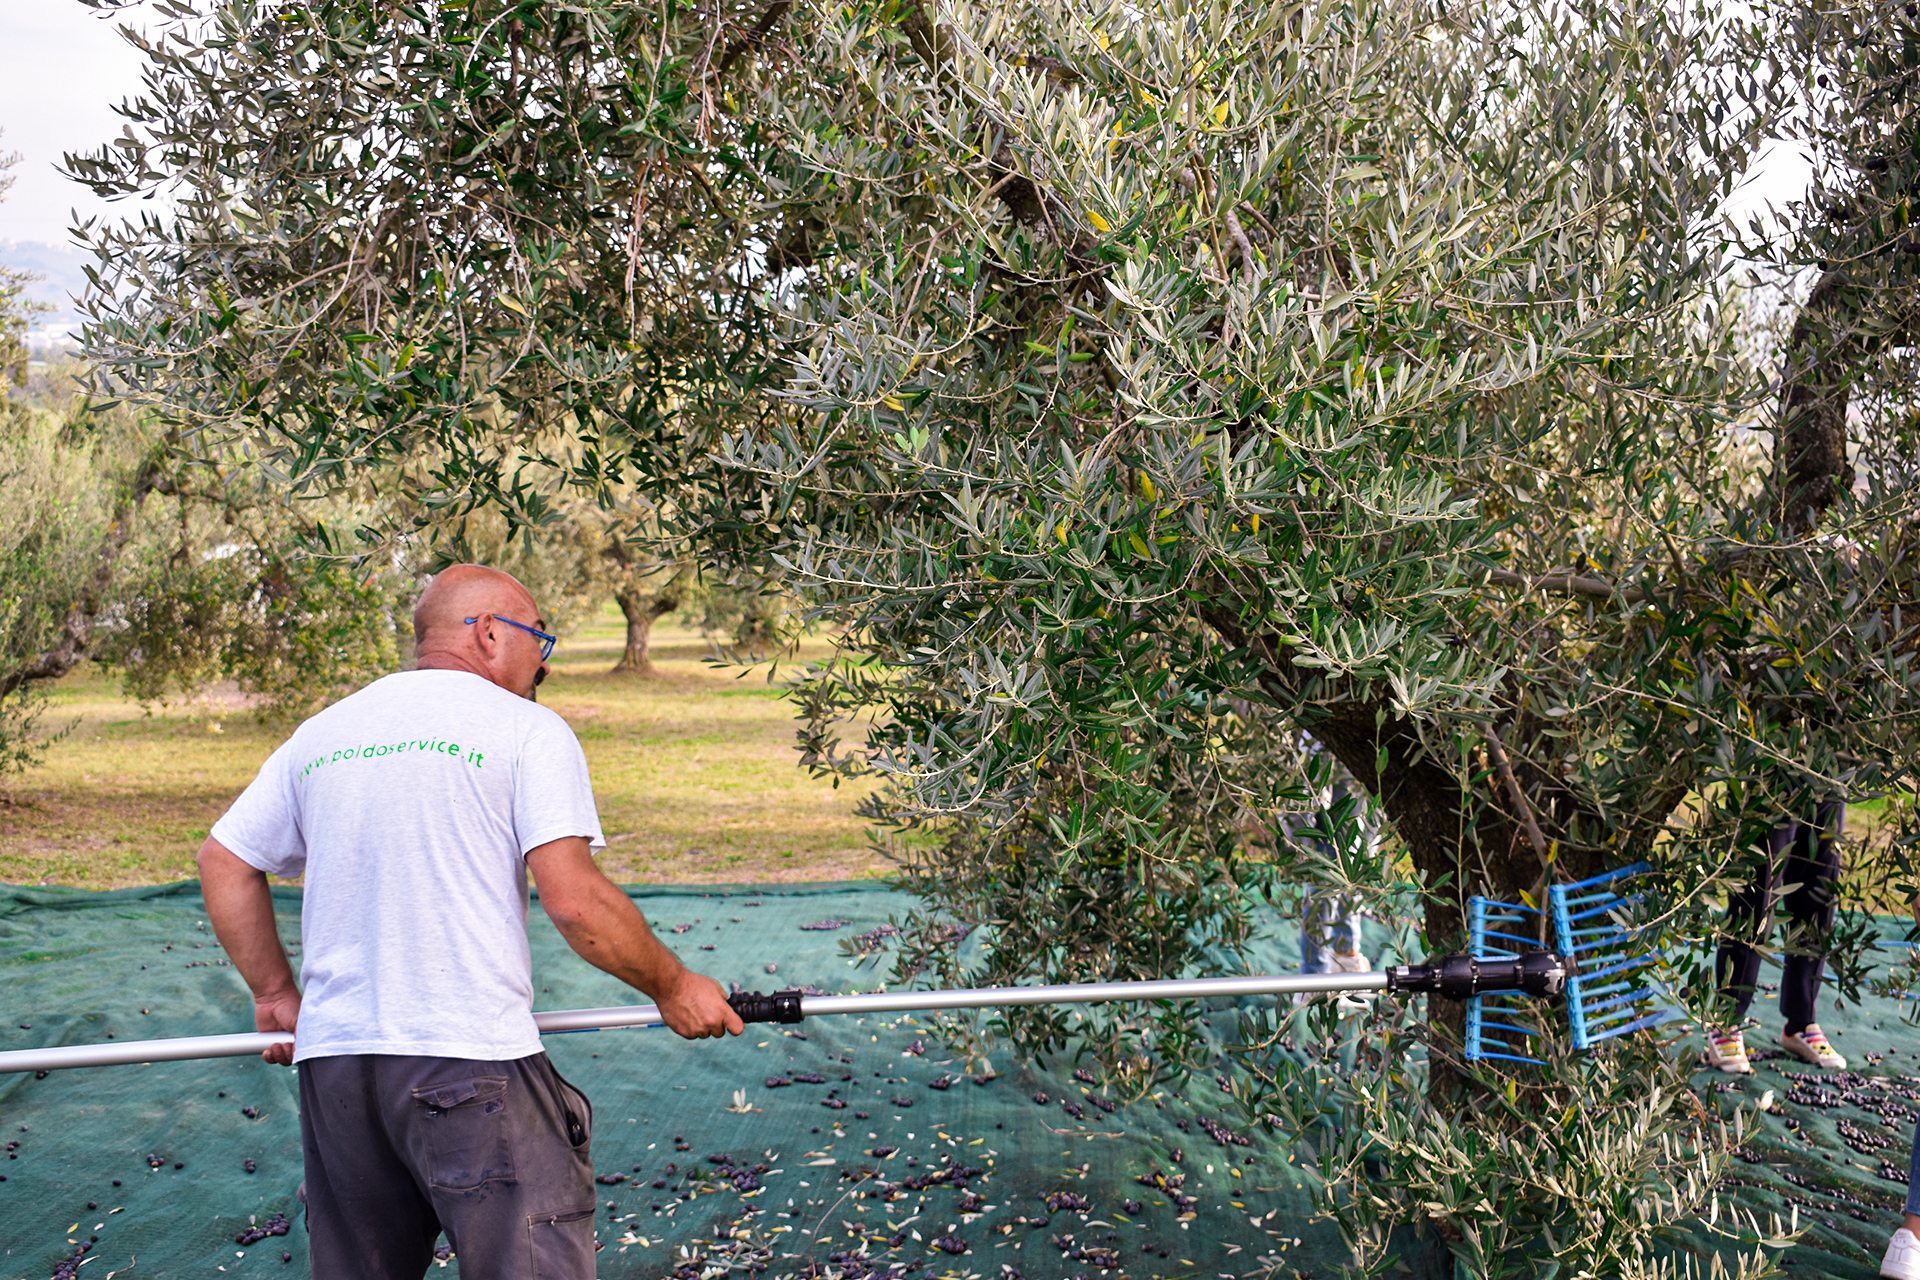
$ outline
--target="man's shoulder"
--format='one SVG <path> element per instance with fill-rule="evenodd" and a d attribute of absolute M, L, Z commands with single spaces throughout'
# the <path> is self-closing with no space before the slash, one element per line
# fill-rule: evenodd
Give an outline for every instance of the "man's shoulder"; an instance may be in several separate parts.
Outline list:
<path fill-rule="evenodd" d="M 571 726 L 553 710 L 515 694 L 472 672 L 446 669 L 418 669 L 390 674 L 377 680 L 310 717 L 296 732 L 316 731 L 323 732 L 350 725 L 358 729 L 371 720 L 385 720 L 398 715 L 439 719 L 484 716 L 489 722 L 507 725 L 523 732 L 560 731 L 571 733 Z"/>
<path fill-rule="evenodd" d="M 417 677 L 439 674 L 434 672 L 402 671 L 384 676 L 316 712 L 301 723 L 300 728 L 325 726 L 329 723 L 352 718 L 378 706 L 396 701 L 411 700 L 424 692 Z"/>

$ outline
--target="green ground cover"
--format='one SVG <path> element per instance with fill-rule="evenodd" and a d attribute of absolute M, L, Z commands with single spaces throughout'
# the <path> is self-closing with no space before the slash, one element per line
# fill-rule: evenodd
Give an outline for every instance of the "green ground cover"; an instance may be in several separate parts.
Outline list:
<path fill-rule="evenodd" d="M 552 1035 L 544 1041 L 560 1070 L 593 1097 L 599 1275 L 612 1278 L 799 1280 L 836 1272 L 845 1280 L 1068 1280 L 1103 1274 L 1125 1280 L 1329 1280 L 1347 1257 L 1333 1224 L 1312 1212 L 1316 1150 L 1253 1122 L 1216 1082 L 1225 1060 L 1130 1099 L 1078 1072 L 1078 1041 L 1043 1062 L 965 1063 L 943 1050 L 926 1017 L 811 1017 L 802 1028 L 759 1025 L 723 1042 L 683 1042 L 661 1031 Z M 0 1280 L 32 1280 L 79 1256 L 94 1259 L 81 1276 L 308 1276 L 294 1074 L 251 1057 L 0 1076 Z M 1770 991 L 1757 1004 L 1758 1074 L 1742 1082 L 1701 1070 L 1692 1083 L 1709 1111 L 1748 1107 L 1748 1124 L 1720 1189 L 1725 1209 L 1798 1217 L 1808 1234 L 1785 1258 L 1796 1274 L 1867 1280 L 1899 1214 L 1920 1087 L 1920 1037 L 1891 999 L 1833 1006 L 1823 1021 L 1855 1070 L 1818 1073 L 1763 1047 L 1778 1029 Z M 249 995 L 208 931 L 197 887 L 191 883 L 107 893 L 0 887 L 0 1050 L 245 1030 Z M 685 956 L 718 978 L 757 988 L 871 989 L 892 965 L 887 924 L 913 905 L 906 895 L 875 884 L 649 886 L 632 896 Z M 529 925 L 539 1008 L 629 1004 L 631 993 L 572 954 L 538 910 Z M 1297 1017 L 1287 1053 L 1298 1066 L 1347 1067 L 1370 1020 L 1364 1012 L 1332 1028 Z M 1251 943 L 1253 966 L 1284 969 L 1298 952 L 1292 918 L 1263 911 Z M 1235 1009 L 1250 999 L 1211 1001 L 1195 1029 L 1217 1054 L 1236 1039 Z M 275 893 L 282 936 L 299 938 L 299 890 Z M 244 1245 L 236 1236 L 280 1214 L 288 1233 Z M 1698 1040 L 1685 1036 L 1670 1051 L 1692 1056 Z M 431 1275 L 457 1277 L 458 1259 Z"/>
<path fill-rule="evenodd" d="M 868 848 L 864 825 L 853 812 L 863 790 L 814 781 L 797 766 L 792 710 L 764 664 L 746 668 L 713 666 L 710 646 L 692 631 L 665 627 L 655 631 L 655 676 L 611 675 L 624 634 L 612 611 L 561 644 L 541 697 L 574 725 L 590 763 L 609 847 L 601 860 L 616 881 L 659 883 L 864 879 L 884 875 L 888 865 Z M 122 695 L 115 674 L 88 667 L 56 685 L 47 724 L 71 728 L 38 768 L 16 781 L 0 806 L 0 882 L 105 889 L 163 883 L 194 875 L 194 854 L 214 821 L 292 727 L 286 722 L 261 723 L 232 691 L 219 691 L 189 704 L 144 708 Z M 825 641 L 808 640 L 799 657 L 824 656 Z"/>

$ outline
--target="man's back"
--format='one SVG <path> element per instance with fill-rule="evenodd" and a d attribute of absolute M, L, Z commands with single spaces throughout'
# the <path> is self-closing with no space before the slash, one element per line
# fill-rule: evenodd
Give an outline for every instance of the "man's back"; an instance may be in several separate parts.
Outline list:
<path fill-rule="evenodd" d="M 311 718 L 270 758 L 254 785 L 214 828 L 213 836 L 247 863 L 275 875 L 305 875 L 303 1002 L 298 1058 L 381 1052 L 475 1059 L 512 1059 L 540 1051 L 532 1017 L 525 853 L 552 839 L 586 835 L 596 848 L 602 844 L 583 755 L 570 729 L 555 713 L 467 671 L 423 670 L 389 676 Z"/>

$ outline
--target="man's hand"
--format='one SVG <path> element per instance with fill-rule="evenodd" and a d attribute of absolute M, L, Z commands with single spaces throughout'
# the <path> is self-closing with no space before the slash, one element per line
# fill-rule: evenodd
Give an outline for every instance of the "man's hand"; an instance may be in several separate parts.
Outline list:
<path fill-rule="evenodd" d="M 726 1000 L 723 987 L 713 978 L 683 968 L 669 989 L 656 996 L 656 1003 L 668 1027 L 684 1038 L 718 1038 L 727 1034 L 740 1035 L 744 1030 L 744 1024 Z"/>
<path fill-rule="evenodd" d="M 297 989 L 255 997 L 255 1020 L 257 1030 L 263 1032 L 296 1032 L 302 996 Z M 295 1045 L 289 1042 L 268 1047 L 262 1055 L 266 1062 L 278 1065 L 292 1065 Z"/>

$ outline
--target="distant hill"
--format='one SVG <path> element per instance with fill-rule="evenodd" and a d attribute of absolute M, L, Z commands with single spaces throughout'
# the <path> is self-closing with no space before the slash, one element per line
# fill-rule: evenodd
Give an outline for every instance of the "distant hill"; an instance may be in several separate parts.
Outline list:
<path fill-rule="evenodd" d="M 56 310 L 34 317 L 33 329 L 56 330 L 79 323 L 79 316 L 72 299 L 84 292 L 87 282 L 84 269 L 91 259 L 79 251 L 57 243 L 0 240 L 0 266 L 33 272 L 42 277 L 27 287 L 28 298 L 50 304 Z"/>

